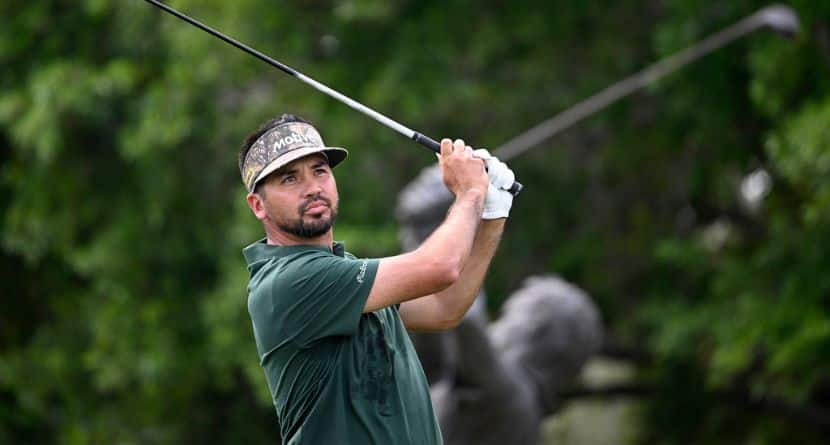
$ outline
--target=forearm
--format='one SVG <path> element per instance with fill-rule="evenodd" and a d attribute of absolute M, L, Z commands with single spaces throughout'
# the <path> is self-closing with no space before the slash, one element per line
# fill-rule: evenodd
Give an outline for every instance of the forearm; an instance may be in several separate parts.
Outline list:
<path fill-rule="evenodd" d="M 482 285 L 486 273 L 498 247 L 503 232 L 506 219 L 496 219 L 481 221 L 473 243 L 469 257 L 462 270 L 458 280 L 446 289 L 436 294 L 436 300 L 440 301 L 445 317 L 456 321 L 456 324 L 461 319 L 475 300 Z"/>
<path fill-rule="evenodd" d="M 460 279 L 474 251 L 474 242 L 477 236 L 484 197 L 481 193 L 471 190 L 457 197 L 450 209 L 445 220 L 421 245 L 414 253 L 422 257 L 426 261 L 437 258 L 441 258 L 452 264 L 457 270 Z"/>
<path fill-rule="evenodd" d="M 447 288 L 457 281 L 461 275 L 470 254 L 482 211 L 483 193 L 475 190 L 459 195 L 441 226 L 415 251 L 393 257 L 384 258 L 380 261 L 374 282 L 363 312 L 369 312 L 388 306 L 435 293 Z"/>

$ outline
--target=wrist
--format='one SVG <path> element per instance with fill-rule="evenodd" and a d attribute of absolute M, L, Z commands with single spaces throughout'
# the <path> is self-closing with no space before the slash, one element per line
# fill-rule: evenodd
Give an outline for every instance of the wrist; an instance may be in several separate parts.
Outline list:
<path fill-rule="evenodd" d="M 456 202 L 461 203 L 469 203 L 478 208 L 482 208 L 486 197 L 486 192 L 476 189 L 472 188 L 464 191 L 456 195 Z"/>

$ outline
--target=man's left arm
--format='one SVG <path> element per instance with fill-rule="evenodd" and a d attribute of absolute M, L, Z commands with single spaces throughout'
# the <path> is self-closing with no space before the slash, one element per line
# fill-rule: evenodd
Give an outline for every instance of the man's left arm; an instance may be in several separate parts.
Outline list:
<path fill-rule="evenodd" d="M 512 203 L 513 196 L 505 190 L 510 187 L 515 179 L 513 172 L 503 163 L 488 153 L 485 149 L 475 150 L 474 155 L 484 160 L 487 166 L 490 183 L 485 201 L 483 214 L 468 259 L 455 283 L 441 292 L 406 301 L 399 308 L 400 315 L 407 329 L 432 331 L 449 329 L 457 325 L 475 300 L 478 294 L 491 261 L 498 247 Z"/>
<path fill-rule="evenodd" d="M 407 301 L 401 304 L 399 310 L 400 316 L 408 330 L 425 331 L 445 330 L 456 326 L 475 300 L 481 287 L 488 268 L 496 251 L 503 232 L 506 218 L 483 220 L 478 229 L 470 255 L 457 281 L 451 286 L 441 292 Z"/>

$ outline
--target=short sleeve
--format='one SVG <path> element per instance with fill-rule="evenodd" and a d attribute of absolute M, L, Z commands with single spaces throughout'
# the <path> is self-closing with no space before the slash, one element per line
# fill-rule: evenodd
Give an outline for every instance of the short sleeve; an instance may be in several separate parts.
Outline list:
<path fill-rule="evenodd" d="M 283 338 L 301 346 L 307 346 L 324 337 L 352 335 L 357 331 L 360 319 L 375 278 L 379 262 L 375 259 L 365 259 L 345 258 L 328 254 L 303 255 L 293 260 L 290 267 L 283 268 L 278 279 L 273 281 L 272 296 L 274 314 L 279 326 L 280 333 Z"/>

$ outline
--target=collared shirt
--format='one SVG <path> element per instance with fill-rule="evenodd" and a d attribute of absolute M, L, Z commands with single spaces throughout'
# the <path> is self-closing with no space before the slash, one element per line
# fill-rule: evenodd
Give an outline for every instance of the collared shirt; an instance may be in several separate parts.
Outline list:
<path fill-rule="evenodd" d="M 363 309 L 375 278 L 379 260 L 358 259 L 345 251 L 342 243 L 335 243 L 332 250 L 322 246 L 274 246 L 261 240 L 243 249 L 250 273 L 248 289 L 248 306 L 259 356 L 279 419 L 283 439 L 286 444 L 399 444 L 425 445 L 442 443 L 440 430 L 431 404 L 428 385 L 416 353 L 395 306 L 364 314 Z"/>

